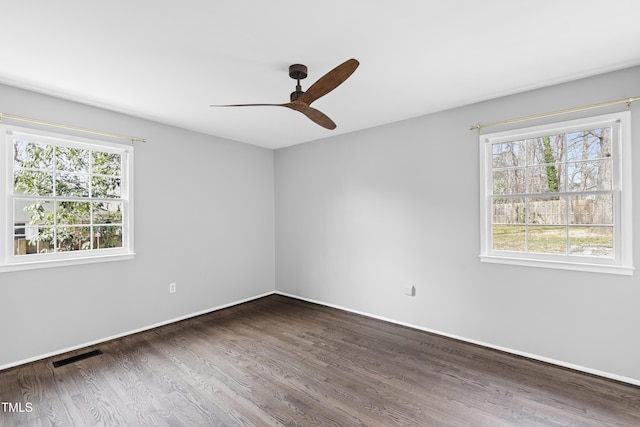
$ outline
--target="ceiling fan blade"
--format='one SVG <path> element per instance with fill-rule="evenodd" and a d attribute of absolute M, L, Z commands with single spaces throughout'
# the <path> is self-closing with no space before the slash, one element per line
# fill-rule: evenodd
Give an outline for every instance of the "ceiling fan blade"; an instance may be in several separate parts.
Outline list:
<path fill-rule="evenodd" d="M 332 130 L 336 128 L 336 124 L 327 116 L 323 113 L 318 110 L 307 105 L 303 103 L 297 102 L 291 102 L 282 105 L 289 108 L 300 112 L 306 116 L 317 124 L 327 129 Z"/>
<path fill-rule="evenodd" d="M 286 107 L 302 113 L 317 124 L 330 130 L 336 129 L 336 125 L 330 118 L 320 111 L 300 102 L 289 102 L 291 103 L 279 104 L 258 103 L 256 104 L 236 104 L 214 105 L 209 105 L 212 107 L 234 107 L 257 106 L 271 106 Z"/>
<path fill-rule="evenodd" d="M 355 59 L 349 59 L 324 75 L 313 84 L 308 89 L 297 101 L 309 105 L 316 100 L 330 92 L 345 81 L 356 69 L 359 65 L 359 62 Z"/>
<path fill-rule="evenodd" d="M 287 104 L 276 104 L 262 103 L 258 103 L 256 104 L 236 104 L 216 105 L 210 105 L 210 107 L 235 107 L 254 106 L 287 106 Z"/>

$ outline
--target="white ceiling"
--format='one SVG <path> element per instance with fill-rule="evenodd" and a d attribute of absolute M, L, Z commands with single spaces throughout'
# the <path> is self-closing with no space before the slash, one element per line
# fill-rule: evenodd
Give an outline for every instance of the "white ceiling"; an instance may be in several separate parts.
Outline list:
<path fill-rule="evenodd" d="M 397 121 L 483 100 L 640 64 L 640 0 L 325 0 L 321 1 L 251 0 L 182 0 L 178 2 L 154 0 L 46 0 L 2 1 L 0 82 L 217 136 L 271 148 L 277 148 Z M 353 57 L 362 64 L 345 83 L 312 105 L 336 121 L 337 129 L 332 131 L 321 128 L 296 111 L 275 107 L 213 108 L 209 104 L 287 102 L 296 82 L 287 76 L 290 63 L 307 64 L 310 76 L 302 82 L 303 90 L 338 64 Z"/>

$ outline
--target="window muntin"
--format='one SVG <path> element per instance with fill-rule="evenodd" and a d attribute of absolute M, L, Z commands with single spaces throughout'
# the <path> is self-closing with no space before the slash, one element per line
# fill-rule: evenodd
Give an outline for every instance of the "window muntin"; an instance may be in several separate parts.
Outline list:
<path fill-rule="evenodd" d="M 623 177 L 630 177 L 630 169 L 623 174 L 623 150 L 628 150 L 628 114 L 620 113 L 558 124 L 498 133 L 481 136 L 482 186 L 481 218 L 483 223 L 481 236 L 483 261 L 516 263 L 534 259 L 535 263 L 521 262 L 527 265 L 544 265 L 544 261 L 569 265 L 579 270 L 581 265 L 601 265 L 630 267 L 630 235 L 623 235 L 622 230 L 631 231 L 629 182 L 623 185 Z"/>
<path fill-rule="evenodd" d="M 2 126 L 6 134 L 6 168 L 7 186 L 6 197 L 8 209 L 5 214 L 6 228 L 11 244 L 4 249 L 4 267 L 61 261 L 97 259 L 101 258 L 126 259 L 133 255 L 131 194 L 130 188 L 133 147 L 99 141 L 82 139 L 6 126 Z"/>

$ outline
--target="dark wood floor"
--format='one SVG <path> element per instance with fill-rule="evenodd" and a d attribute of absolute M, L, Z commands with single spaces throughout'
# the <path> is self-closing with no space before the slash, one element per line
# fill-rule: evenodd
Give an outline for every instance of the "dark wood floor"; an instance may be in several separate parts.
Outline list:
<path fill-rule="evenodd" d="M 274 295 L 231 308 L 109 342 L 76 353 L 99 348 L 104 354 L 54 369 L 52 363 L 70 355 L 62 355 L 0 372 L 0 401 L 13 404 L 0 409 L 0 426 L 277 426 L 357 426 L 640 426 L 640 388 L 564 369 L 326 307 Z M 15 412 L 18 402 L 23 412 Z"/>

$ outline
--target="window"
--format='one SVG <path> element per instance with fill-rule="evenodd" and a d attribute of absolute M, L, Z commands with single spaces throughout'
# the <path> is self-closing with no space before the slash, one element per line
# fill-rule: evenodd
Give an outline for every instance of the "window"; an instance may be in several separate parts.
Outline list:
<path fill-rule="evenodd" d="M 6 183 L 0 189 L 6 208 L 0 215 L 3 230 L 0 248 L 0 271 L 4 271 L 110 260 L 129 259 L 133 256 L 132 207 L 131 199 L 133 147 L 3 125 L 0 128 L 6 139 L 0 164 Z"/>
<path fill-rule="evenodd" d="M 484 135 L 480 135 L 481 157 L 481 261 L 624 274 L 633 274 L 631 247 L 631 198 L 630 113 L 620 113 Z"/>

